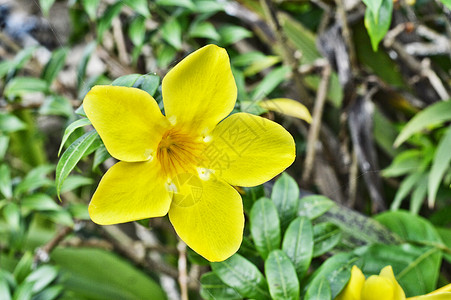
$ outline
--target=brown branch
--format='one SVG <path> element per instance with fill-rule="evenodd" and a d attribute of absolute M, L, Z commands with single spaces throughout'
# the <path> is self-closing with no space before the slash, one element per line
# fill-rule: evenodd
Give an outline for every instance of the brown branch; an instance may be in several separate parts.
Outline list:
<path fill-rule="evenodd" d="M 67 227 L 62 228 L 51 240 L 43 246 L 37 249 L 35 254 L 34 259 L 35 264 L 39 264 L 41 262 L 48 262 L 50 258 L 50 254 L 53 250 L 56 247 L 70 234 L 73 232 L 73 227 L 71 227 L 67 226 Z"/>
<path fill-rule="evenodd" d="M 331 73 L 331 69 L 330 65 L 325 65 L 323 69 L 321 82 L 319 86 L 312 116 L 312 121 L 307 140 L 307 145 L 306 156 L 304 164 L 304 171 L 302 177 L 303 182 L 307 182 L 311 176 L 312 171 L 314 164 L 316 149 L 316 143 L 318 142 L 322 119 L 323 110 L 326 100 L 328 88 L 330 80 Z"/>

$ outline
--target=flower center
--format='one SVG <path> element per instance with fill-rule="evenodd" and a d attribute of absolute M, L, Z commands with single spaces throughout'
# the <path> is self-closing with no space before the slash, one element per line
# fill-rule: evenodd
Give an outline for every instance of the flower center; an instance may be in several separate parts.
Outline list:
<path fill-rule="evenodd" d="M 197 137 L 184 132 L 176 128 L 170 128 L 163 136 L 159 144 L 157 152 L 157 157 L 165 173 L 170 179 L 174 178 L 177 174 L 196 172 L 196 168 L 200 158 L 201 154 L 205 148 L 205 144 L 200 137 Z"/>

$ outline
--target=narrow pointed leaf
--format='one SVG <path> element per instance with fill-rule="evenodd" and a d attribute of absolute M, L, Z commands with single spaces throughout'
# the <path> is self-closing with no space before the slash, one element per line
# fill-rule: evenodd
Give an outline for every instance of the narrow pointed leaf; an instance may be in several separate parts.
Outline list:
<path fill-rule="evenodd" d="M 269 255 L 265 262 L 265 272 L 268 282 L 270 292 L 272 299 L 291 299 L 295 300 L 299 299 L 300 290 L 299 287 L 299 281 L 297 277 L 295 269 L 291 261 L 285 253 L 281 250 L 274 250 Z"/>
<path fill-rule="evenodd" d="M 276 181 L 272 191 L 271 198 L 275 204 L 280 218 L 282 230 L 284 230 L 288 225 L 296 216 L 298 208 L 299 200 L 299 189 L 295 180 L 287 174 L 283 173 Z"/>
<path fill-rule="evenodd" d="M 444 176 L 447 169 L 449 169 L 451 161 L 451 127 L 449 127 L 438 144 L 429 175 L 428 186 L 428 203 L 429 207 L 433 207 L 435 202 L 437 192 L 440 184 Z"/>

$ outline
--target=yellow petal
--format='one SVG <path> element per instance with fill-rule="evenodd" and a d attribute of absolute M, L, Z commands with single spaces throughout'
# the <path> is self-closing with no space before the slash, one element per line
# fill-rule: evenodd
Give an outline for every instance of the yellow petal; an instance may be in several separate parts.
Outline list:
<path fill-rule="evenodd" d="M 291 99 L 285 98 L 278 98 L 276 99 L 267 100 L 259 102 L 259 104 L 262 108 L 284 114 L 293 117 L 301 119 L 311 124 L 312 119 L 311 114 L 305 106 L 299 102 Z"/>
<path fill-rule="evenodd" d="M 162 114 L 155 100 L 147 93 L 139 89 L 126 87 L 114 86 L 95 86 L 91 90 L 84 98 L 83 105 L 86 114 L 99 134 L 110 154 L 119 160 L 132 162 L 137 161 L 144 161 L 150 159 L 155 151 L 162 136 L 169 123 Z"/>
<path fill-rule="evenodd" d="M 406 299 L 405 294 L 403 290 L 397 281 L 394 275 L 392 267 L 390 265 L 385 267 L 381 270 L 380 275 L 381 276 L 390 280 L 392 283 L 394 287 L 395 298 L 394 299 L 398 300 L 402 300 Z"/>
<path fill-rule="evenodd" d="M 216 124 L 226 117 L 232 110 L 236 102 L 237 90 L 233 75 L 232 74 L 228 55 L 225 49 L 212 45 L 208 45 L 190 54 L 173 68 L 164 78 L 162 84 L 162 91 L 165 110 L 165 114 L 173 124 L 175 123 L 201 134 L 206 134 L 212 130 Z"/>
<path fill-rule="evenodd" d="M 295 146 L 293 138 L 283 127 L 276 123 L 260 117 L 245 113 L 238 113 L 230 116 L 220 123 L 215 129 L 212 134 L 212 141 L 204 151 L 201 163 L 206 168 L 214 170 L 216 175 L 232 185 L 243 186 L 253 186 L 261 184 L 269 180 L 290 166 L 294 160 L 295 156 Z"/>
<path fill-rule="evenodd" d="M 172 203 L 169 212 L 169 218 L 180 238 L 190 247 L 195 251 L 210 261 L 223 261 L 232 255 L 239 249 L 242 239 L 244 224 L 244 217 L 241 197 L 235 189 L 226 183 L 217 179 L 211 173 L 208 179 L 200 179 L 197 175 L 193 175 L 185 173 L 177 176 L 174 181 L 177 190 L 174 194 Z"/>
<path fill-rule="evenodd" d="M 345 287 L 335 299 L 336 300 L 360 300 L 361 293 L 363 285 L 365 281 L 365 278 L 362 272 L 358 267 L 354 265 L 352 268 L 351 272 L 351 276 L 349 281 Z"/>
<path fill-rule="evenodd" d="M 450 300 L 451 298 L 451 292 L 440 292 L 436 293 L 431 293 L 426 295 L 420 296 L 406 298 L 409 300 Z"/>
<path fill-rule="evenodd" d="M 381 276 L 373 275 L 368 278 L 365 282 L 363 286 L 361 296 L 361 300 L 382 300 L 380 299 L 389 300 L 401 300 L 394 297 L 395 291 L 395 287 L 392 282 L 388 279 Z"/>
<path fill-rule="evenodd" d="M 165 178 L 161 177 L 161 169 L 156 159 L 150 162 L 137 162 L 133 163 L 125 162 L 119 162 L 109 169 L 102 179 L 89 205 L 89 213 L 92 220 L 96 223 L 103 225 L 121 223 L 153 217 L 164 216 L 168 212 L 171 201 L 172 193 L 168 191 Z"/>

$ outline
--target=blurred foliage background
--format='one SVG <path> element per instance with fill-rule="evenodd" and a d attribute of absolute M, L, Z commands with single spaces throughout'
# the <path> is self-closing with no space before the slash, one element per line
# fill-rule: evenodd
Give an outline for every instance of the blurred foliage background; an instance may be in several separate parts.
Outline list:
<path fill-rule="evenodd" d="M 451 103 L 450 99 L 451 3 L 447 0 L 335 0 L 237 0 L 60 0 L 0 0 L 0 299 L 270 299 L 334 299 L 348 280 L 351 267 L 356 264 L 368 275 L 378 273 L 385 265 L 392 265 L 396 276 L 408 296 L 427 293 L 451 281 Z M 181 244 L 166 217 L 103 227 L 90 222 L 86 206 L 102 175 L 114 162 L 79 107 L 84 96 L 94 84 L 111 84 L 140 87 L 161 103 L 160 81 L 164 74 L 187 54 L 208 43 L 215 43 L 228 51 L 238 89 L 236 110 L 262 115 L 280 123 L 292 133 L 297 145 L 297 159 L 287 172 L 263 186 L 242 189 L 246 218 L 244 241 L 238 253 L 225 262 L 211 264 Z"/>

